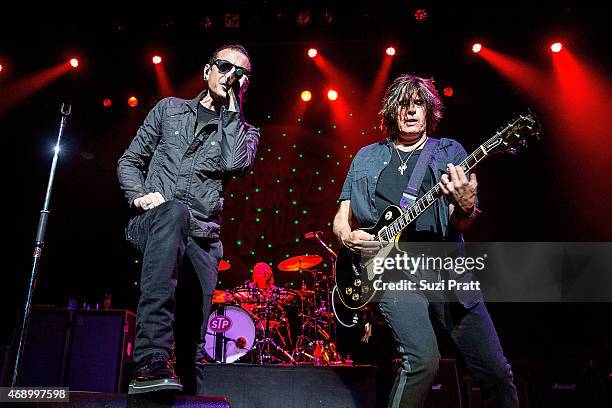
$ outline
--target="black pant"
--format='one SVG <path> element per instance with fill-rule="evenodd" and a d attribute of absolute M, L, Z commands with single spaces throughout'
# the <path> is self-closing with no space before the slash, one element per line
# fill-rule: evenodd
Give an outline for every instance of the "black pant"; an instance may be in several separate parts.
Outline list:
<path fill-rule="evenodd" d="M 437 372 L 440 356 L 434 331 L 430 317 L 435 318 L 450 335 L 463 357 L 468 367 L 475 377 L 480 387 L 485 406 L 499 408 L 518 407 L 518 399 L 511 368 L 503 354 L 498 335 L 485 305 L 482 301 L 467 310 L 460 302 L 450 302 L 448 292 L 427 293 L 408 291 L 386 291 L 380 300 L 379 307 L 383 316 L 392 330 L 402 359 L 390 397 L 388 407 L 419 407 L 423 405 Z"/>
<path fill-rule="evenodd" d="M 161 352 L 169 356 L 172 355 L 175 337 L 173 328 L 175 307 L 175 291 L 184 256 L 187 255 L 198 277 L 202 292 L 202 324 L 199 331 L 196 361 L 203 357 L 204 336 L 217 276 L 217 268 L 223 252 L 222 243 L 218 240 L 208 241 L 204 239 L 193 238 L 188 235 L 190 218 L 190 214 L 185 204 L 175 201 L 168 201 L 133 218 L 128 225 L 128 239 L 143 255 L 140 289 L 141 293 L 137 313 L 137 332 L 133 357 L 136 362 L 153 352 Z"/>

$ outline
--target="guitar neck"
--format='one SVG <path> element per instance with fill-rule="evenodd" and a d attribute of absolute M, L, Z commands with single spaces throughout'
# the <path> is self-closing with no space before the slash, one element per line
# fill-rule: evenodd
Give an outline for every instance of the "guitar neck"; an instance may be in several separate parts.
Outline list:
<path fill-rule="evenodd" d="M 390 241 L 399 234 L 409 225 L 413 222 L 426 210 L 434 204 L 442 195 L 438 184 L 437 184 L 419 199 L 400 216 L 385 229 L 380 231 L 379 238 L 384 241 Z M 481 161 L 489 155 L 485 147 L 486 143 L 481 145 L 459 165 L 466 173 L 475 167 Z"/>

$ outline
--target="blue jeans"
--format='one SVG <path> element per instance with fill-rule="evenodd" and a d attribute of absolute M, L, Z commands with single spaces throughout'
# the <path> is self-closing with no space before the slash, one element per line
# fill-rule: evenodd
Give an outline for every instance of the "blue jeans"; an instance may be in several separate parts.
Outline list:
<path fill-rule="evenodd" d="M 220 240 L 211 241 L 188 236 L 190 215 L 186 205 L 177 201 L 168 201 L 133 218 L 128 225 L 127 232 L 128 241 L 143 254 L 140 290 L 141 294 L 137 312 L 137 330 L 133 357 L 135 362 L 152 353 L 161 352 L 169 356 L 173 354 L 174 334 L 175 292 L 179 274 L 186 254 L 198 277 L 202 291 L 202 323 L 197 341 L 198 345 L 196 359 L 202 358 L 205 330 L 216 283 L 218 263 L 222 256 L 223 249 Z"/>
<path fill-rule="evenodd" d="M 393 332 L 401 358 L 401 363 L 390 396 L 388 407 L 422 407 L 438 370 L 440 356 L 434 331 L 430 318 L 436 318 L 448 332 L 462 355 L 469 369 L 475 377 L 480 387 L 482 397 L 487 407 L 503 408 L 518 407 L 518 399 L 511 368 L 504 356 L 496 330 L 484 303 L 480 302 L 468 309 L 456 301 L 449 301 L 451 294 L 443 292 L 393 291 L 386 291 L 380 300 L 379 309 Z"/>

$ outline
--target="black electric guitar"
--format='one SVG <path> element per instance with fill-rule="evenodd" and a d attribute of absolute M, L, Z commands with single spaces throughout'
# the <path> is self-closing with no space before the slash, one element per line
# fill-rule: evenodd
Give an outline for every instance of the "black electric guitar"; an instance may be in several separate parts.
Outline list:
<path fill-rule="evenodd" d="M 442 195 L 437 183 L 431 190 L 419 199 L 405 211 L 396 206 L 390 206 L 385 209 L 374 227 L 361 229 L 374 236 L 381 244 L 381 248 L 374 256 L 366 256 L 352 252 L 347 247 L 341 246 L 336 262 L 335 278 L 338 294 L 343 304 L 348 308 L 353 310 L 360 309 L 367 305 L 377 293 L 373 285 L 374 281 L 380 279 L 382 275 L 374 273 L 374 258 L 385 257 L 395 248 L 399 249 L 398 245 L 399 239 L 404 229 L 418 218 L 422 213 L 436 202 Z M 492 154 L 506 152 L 515 154 L 518 146 L 526 146 L 528 136 L 537 136 L 541 128 L 534 114 L 529 111 L 520 115 L 480 146 L 460 164 L 465 172 L 471 171 L 480 161 Z"/>

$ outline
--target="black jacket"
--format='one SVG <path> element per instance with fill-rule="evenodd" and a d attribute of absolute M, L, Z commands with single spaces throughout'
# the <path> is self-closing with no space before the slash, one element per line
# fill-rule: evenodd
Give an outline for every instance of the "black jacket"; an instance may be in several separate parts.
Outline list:
<path fill-rule="evenodd" d="M 220 214 L 223 207 L 223 193 L 226 182 L 231 176 L 246 173 L 253 165 L 260 136 L 258 130 L 244 121 L 239 112 L 231 112 L 223 107 L 218 118 L 214 118 L 202 127 L 196 128 L 198 104 L 205 94 L 206 90 L 194 99 L 186 100 L 172 97 L 163 99 L 151 110 L 128 148 L 118 161 L 118 179 L 129 205 L 133 206 L 133 200 L 152 192 L 160 192 L 166 201 L 176 200 L 186 204 L 191 213 L 190 235 L 196 237 L 219 238 Z"/>

